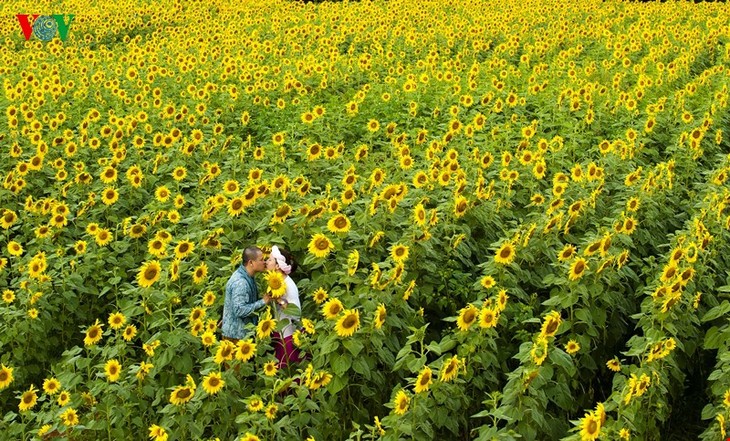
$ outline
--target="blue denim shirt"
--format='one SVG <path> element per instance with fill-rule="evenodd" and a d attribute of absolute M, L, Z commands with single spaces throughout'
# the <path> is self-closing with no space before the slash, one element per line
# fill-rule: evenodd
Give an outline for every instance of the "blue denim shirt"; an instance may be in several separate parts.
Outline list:
<path fill-rule="evenodd" d="M 258 290 L 255 282 L 242 265 L 232 274 L 226 285 L 224 305 L 222 320 L 222 335 L 229 338 L 242 339 L 246 338 L 247 334 L 246 325 L 251 324 L 256 325 L 258 322 L 258 317 L 252 313 L 265 306 L 264 300 L 258 298 Z"/>

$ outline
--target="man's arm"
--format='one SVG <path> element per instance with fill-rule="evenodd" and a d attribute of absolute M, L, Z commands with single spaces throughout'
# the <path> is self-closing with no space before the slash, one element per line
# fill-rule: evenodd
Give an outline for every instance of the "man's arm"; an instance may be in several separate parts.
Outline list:
<path fill-rule="evenodd" d="M 264 300 L 258 299 L 253 299 L 253 303 L 249 301 L 253 296 L 249 287 L 245 280 L 238 280 L 232 284 L 231 288 L 232 310 L 235 316 L 241 319 L 247 317 L 258 309 L 262 308 L 265 304 Z"/>

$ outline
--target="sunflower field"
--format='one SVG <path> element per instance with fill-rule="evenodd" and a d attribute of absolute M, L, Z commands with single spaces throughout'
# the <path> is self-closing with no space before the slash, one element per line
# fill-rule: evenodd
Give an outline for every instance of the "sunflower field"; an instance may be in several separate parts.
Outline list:
<path fill-rule="evenodd" d="M 725 440 L 730 430 L 730 90 L 730 8 L 724 3 L 526 0 L 378 0 L 353 2 L 125 0 L 93 2 L 10 1 L 0 3 L 0 293 L 0 439 L 7 440 L 556 440 Z M 248 338 L 235 343 L 220 338 L 225 285 L 249 245 L 285 247 L 297 257 L 302 320 L 293 338 L 307 360 L 278 369 L 270 335 L 282 326 L 266 308 Z M 20 14 L 63 15 L 68 38 L 25 37 Z M 262 294 L 281 279 L 257 276 Z"/>

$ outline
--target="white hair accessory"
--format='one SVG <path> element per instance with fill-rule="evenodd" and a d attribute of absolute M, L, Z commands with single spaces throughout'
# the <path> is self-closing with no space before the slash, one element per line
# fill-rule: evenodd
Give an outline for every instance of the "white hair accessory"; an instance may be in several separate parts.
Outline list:
<path fill-rule="evenodd" d="M 286 264 L 286 260 L 279 250 L 277 246 L 272 246 L 271 255 L 276 261 L 278 265 L 279 269 L 281 269 L 284 273 L 288 275 L 291 271 L 291 265 Z"/>

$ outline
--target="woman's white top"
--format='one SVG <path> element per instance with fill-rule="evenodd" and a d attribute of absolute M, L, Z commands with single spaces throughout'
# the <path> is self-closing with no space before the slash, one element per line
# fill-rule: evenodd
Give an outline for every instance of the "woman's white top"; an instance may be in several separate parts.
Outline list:
<path fill-rule="evenodd" d="M 283 297 L 287 302 L 289 304 L 293 304 L 301 309 L 301 305 L 299 297 L 299 291 L 294 281 L 287 275 L 284 279 L 286 287 L 286 291 Z M 276 310 L 277 320 L 282 320 L 290 322 L 282 329 L 281 333 L 284 338 L 292 335 L 299 325 L 300 316 L 295 316 L 284 314 L 277 308 Z"/>

